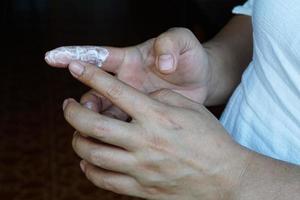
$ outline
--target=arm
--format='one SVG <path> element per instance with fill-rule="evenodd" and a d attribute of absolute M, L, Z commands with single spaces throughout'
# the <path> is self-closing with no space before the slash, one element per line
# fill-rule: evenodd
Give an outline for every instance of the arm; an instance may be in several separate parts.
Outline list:
<path fill-rule="evenodd" d="M 210 105 L 217 104 L 224 102 L 232 92 L 240 81 L 241 75 L 251 58 L 252 54 L 252 31 L 251 18 L 246 16 L 235 16 L 229 23 L 215 38 L 205 44 L 204 45 L 210 57 L 210 65 L 213 70 L 212 80 L 209 88 L 209 92 L 206 104 Z M 285 199 L 299 199 L 300 195 L 300 167 L 279 161 L 254 153 L 250 153 L 251 155 L 247 167 L 241 177 L 241 184 L 235 190 L 237 199 L 247 200 L 250 199 Z"/>
<path fill-rule="evenodd" d="M 214 105 L 224 103 L 231 94 L 236 87 L 240 81 L 242 73 L 249 63 L 251 59 L 252 55 L 252 26 L 251 17 L 245 16 L 236 16 L 225 26 L 221 32 L 214 37 L 214 38 L 203 45 L 207 52 L 209 57 L 210 65 L 212 69 L 212 76 L 211 83 L 209 84 L 208 95 L 204 105 Z"/>
<path fill-rule="evenodd" d="M 253 153 L 248 161 L 248 164 L 241 178 L 240 186 L 236 190 L 236 199 L 245 200 L 259 199 L 280 200 L 294 200 L 299 199 L 300 195 L 300 167 L 290 164 L 279 161 L 254 153 Z"/>

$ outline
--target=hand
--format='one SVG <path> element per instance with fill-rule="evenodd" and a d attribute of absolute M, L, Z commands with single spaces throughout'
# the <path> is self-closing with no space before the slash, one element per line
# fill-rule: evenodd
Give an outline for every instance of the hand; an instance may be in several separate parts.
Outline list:
<path fill-rule="evenodd" d="M 84 160 L 81 164 L 83 171 L 89 180 L 99 187 L 117 193 L 145 198 L 162 200 L 167 199 L 181 200 L 204 199 L 224 199 L 233 197 L 248 160 L 248 152 L 233 142 L 218 121 L 204 107 L 177 94 L 169 91 L 157 92 L 150 97 L 123 83 L 112 76 L 92 65 L 77 62 L 70 64 L 69 68 L 74 77 L 96 90 L 133 118 L 129 123 L 108 117 L 85 108 L 72 99 L 66 100 L 63 107 L 66 120 L 79 132 L 84 133 L 87 137 L 83 137 L 78 134 L 74 134 L 73 147 L 77 154 Z"/>
<path fill-rule="evenodd" d="M 98 65 L 102 65 L 103 70 L 114 73 L 121 80 L 126 83 L 143 92 L 148 93 L 161 89 L 171 89 L 199 103 L 204 103 L 207 98 L 211 77 L 211 69 L 209 65 L 209 58 L 206 51 L 199 42 L 192 32 L 183 28 L 173 28 L 155 38 L 133 47 L 122 48 L 104 47 L 105 48 L 88 46 L 74 47 L 62 47 L 51 51 L 46 54 L 46 60 L 48 64 L 58 67 L 67 67 L 70 62 L 75 60 L 79 60 Z"/>

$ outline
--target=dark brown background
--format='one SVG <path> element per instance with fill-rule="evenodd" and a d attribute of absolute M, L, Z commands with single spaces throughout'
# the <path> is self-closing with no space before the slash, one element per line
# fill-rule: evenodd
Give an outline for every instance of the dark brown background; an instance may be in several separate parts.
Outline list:
<path fill-rule="evenodd" d="M 47 50 L 58 46 L 80 44 L 125 46 L 135 44 L 155 36 L 171 27 L 182 26 L 192 29 L 201 41 L 207 40 L 215 34 L 230 17 L 230 8 L 243 0 L 200 0 L 196 1 L 162 0 L 145 1 L 137 0 L 91 0 L 87 1 L 71 0 L 2 0 L 0 4 L 1 14 L 1 46 L 0 111 L 0 199 L 11 200 L 70 200 L 81 199 L 88 200 L 101 199 L 105 200 L 114 199 L 132 199 L 101 190 L 95 187 L 86 180 L 80 171 L 77 158 L 71 148 L 72 129 L 65 122 L 62 115 L 61 105 L 64 99 L 68 97 L 78 98 L 88 89 L 73 79 L 66 70 L 53 69 L 47 66 L 43 60 L 44 54 Z"/>

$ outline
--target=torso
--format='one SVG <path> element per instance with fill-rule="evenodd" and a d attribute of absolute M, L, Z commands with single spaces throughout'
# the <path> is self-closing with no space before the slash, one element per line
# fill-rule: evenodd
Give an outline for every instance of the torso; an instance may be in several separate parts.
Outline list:
<path fill-rule="evenodd" d="M 253 60 L 245 72 L 241 83 L 235 92 L 228 105 L 222 117 L 221 121 L 227 129 L 238 142 L 251 149 L 268 156 L 293 163 L 300 164 L 300 56 L 300 2 L 297 0 L 254 0 L 252 14 L 254 42 L 254 51 Z"/>

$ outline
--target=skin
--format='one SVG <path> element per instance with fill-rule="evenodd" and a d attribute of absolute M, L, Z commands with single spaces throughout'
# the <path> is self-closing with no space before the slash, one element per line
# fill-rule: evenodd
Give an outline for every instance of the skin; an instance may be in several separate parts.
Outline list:
<path fill-rule="evenodd" d="M 157 90 L 164 89 L 170 89 L 190 99 L 207 106 L 221 104 L 227 100 L 239 82 L 244 69 L 251 60 L 252 52 L 252 33 L 251 18 L 244 16 L 237 16 L 232 19 L 216 37 L 202 45 L 192 33 L 188 29 L 182 28 L 173 28 L 155 38 L 149 40 L 141 44 L 131 47 L 122 48 L 108 47 L 104 47 L 110 53 L 103 62 L 101 59 L 102 69 L 115 74 L 118 79 L 145 93 L 150 93 Z M 98 106 L 88 99 L 96 97 L 108 108 L 106 112 L 115 116 L 122 116 L 124 120 L 127 118 L 126 113 L 122 113 L 119 109 L 111 104 L 108 99 L 103 98 L 92 89 L 86 95 L 85 102 L 91 107 Z M 46 53 L 45 59 L 48 64 L 54 67 L 67 68 L 71 61 L 75 61 L 67 54 L 59 59 L 50 59 L 47 55 L 57 51 L 55 50 Z M 159 57 L 165 55 L 171 55 L 173 64 L 172 68 L 168 70 L 161 69 L 159 62 Z M 90 50 L 91 47 L 82 46 L 80 48 Z M 87 62 L 94 63 L 93 59 Z M 96 51 L 100 47 L 94 47 Z"/>
<path fill-rule="evenodd" d="M 240 80 L 241 74 L 251 59 L 252 39 L 251 21 L 249 17 L 237 16 L 213 40 L 201 45 L 187 29 L 171 29 L 160 36 L 135 47 L 121 48 L 107 47 L 109 55 L 102 68 L 106 71 L 116 73 L 116 78 L 90 64 L 69 61 L 66 65 L 59 65 L 54 62 L 48 64 L 53 66 L 68 67 L 74 77 L 93 89 L 83 96 L 80 104 L 71 98 L 64 102 L 65 119 L 77 130 L 73 142 L 74 151 L 83 159 L 81 166 L 88 179 L 101 188 L 122 194 L 150 199 L 278 199 L 298 199 L 300 190 L 300 172 L 299 167 L 264 157 L 245 149 L 233 142 L 221 125 L 201 104 L 212 105 L 224 102 L 232 92 Z M 159 65 L 159 56 L 172 55 L 174 65 L 169 71 L 162 70 Z M 83 66 L 83 70 L 74 70 L 78 66 Z M 153 92 L 163 88 L 172 89 Z"/>
<path fill-rule="evenodd" d="M 87 109 L 71 98 L 64 103 L 64 112 L 66 120 L 78 131 L 101 142 L 100 144 L 75 133 L 73 144 L 75 152 L 87 162 L 82 162 L 82 168 L 89 180 L 98 186 L 119 193 L 151 199 L 221 199 L 232 196 L 231 188 L 239 185 L 239 178 L 247 162 L 248 153 L 233 142 L 227 134 L 219 134 L 225 131 L 216 119 L 202 106 L 190 101 L 175 93 L 163 91 L 152 94 L 152 98 L 141 93 L 129 86 L 115 79 L 110 75 L 90 65 L 85 64 L 83 73 L 78 76 L 72 73 L 78 79 L 93 88 L 134 118 L 130 123 L 110 118 Z M 235 152 L 240 152 L 234 156 L 239 158 L 235 165 L 230 161 Z M 80 63 L 71 63 L 70 69 L 75 68 Z M 234 176 L 227 176 L 238 171 Z M 223 152 L 214 156 L 218 152 Z"/>
<path fill-rule="evenodd" d="M 119 80 L 121 80 L 143 92 L 148 93 L 164 88 L 175 90 L 196 101 L 203 103 L 206 98 L 208 91 L 207 92 L 211 74 L 208 64 L 208 57 L 206 52 L 192 32 L 187 29 L 181 28 L 175 28 L 169 30 L 158 37 L 149 40 L 141 44 L 131 47 L 124 48 L 104 47 L 108 50 L 109 54 L 106 60 L 102 64 L 102 69 L 106 71 L 114 73 Z M 49 54 L 53 51 L 46 54 L 46 62 L 52 66 L 59 67 L 67 67 L 70 62 L 73 61 L 67 53 L 64 59 L 61 55 L 61 60 L 47 59 Z M 173 65 L 171 69 L 167 70 L 161 70 L 159 66 L 159 58 L 170 54 Z"/>
<path fill-rule="evenodd" d="M 73 76 L 107 98 L 114 104 L 132 117 L 131 121 L 127 122 L 109 117 L 86 108 L 72 99 L 65 100 L 63 107 L 65 119 L 79 132 L 84 133 L 84 137 L 75 132 L 73 143 L 73 147 L 76 153 L 82 158 L 81 167 L 87 178 L 97 186 L 117 193 L 149 199 L 172 199 L 176 200 L 183 199 L 191 200 L 195 199 L 297 199 L 300 194 L 300 168 L 264 157 L 241 147 L 231 139 L 217 119 L 203 106 L 169 90 L 164 90 L 153 93 L 148 96 L 131 87 L 93 65 L 76 62 L 72 62 L 69 67 Z"/>

